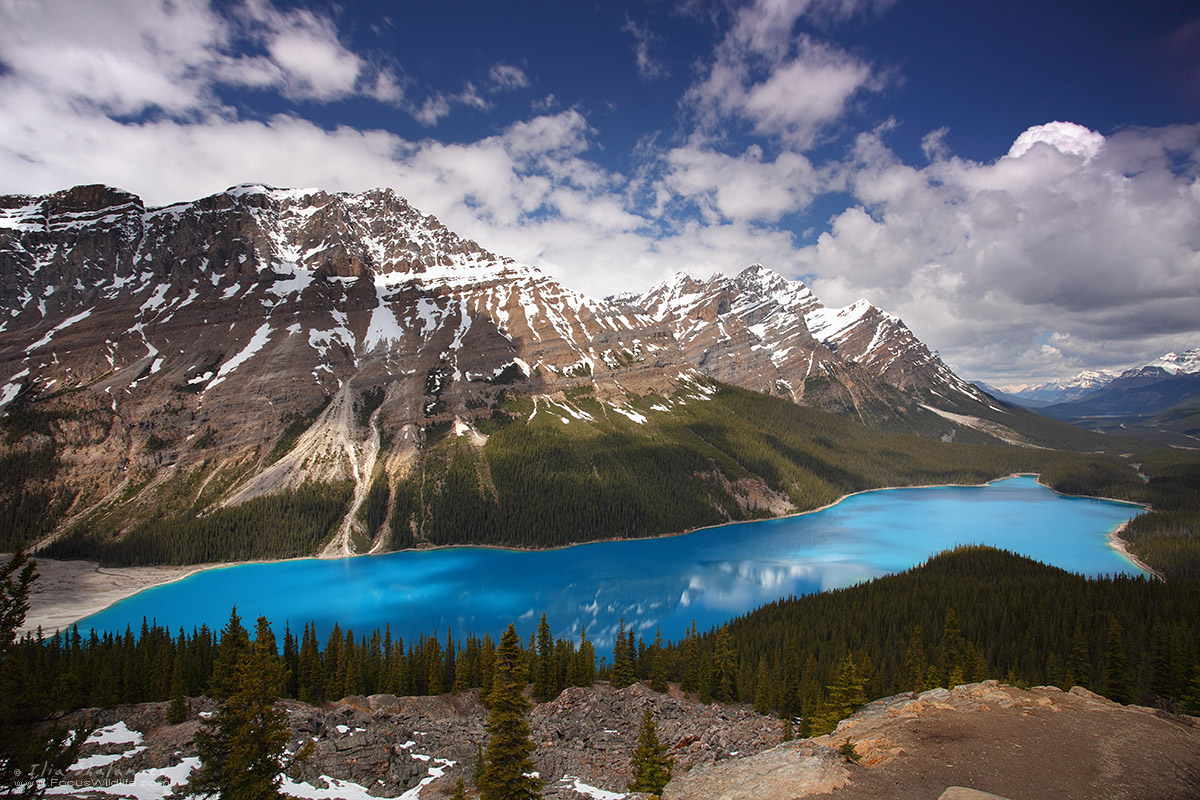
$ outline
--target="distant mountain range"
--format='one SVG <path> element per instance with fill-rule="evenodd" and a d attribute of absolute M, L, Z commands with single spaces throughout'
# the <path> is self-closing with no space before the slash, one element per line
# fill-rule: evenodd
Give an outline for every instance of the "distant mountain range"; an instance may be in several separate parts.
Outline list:
<path fill-rule="evenodd" d="M 1048 429 L 1029 414 L 1000 406 L 957 376 L 897 318 L 864 301 L 828 309 L 803 285 L 755 264 L 734 277 L 677 275 L 640 295 L 597 300 L 568 289 L 538 269 L 489 252 L 384 189 L 352 194 L 243 185 L 197 201 L 150 209 L 135 195 L 106 186 L 82 186 L 40 197 L 0 196 L 0 472 L 0 515 L 11 534 L 117 542 L 132 531 L 163 538 L 169 520 L 203 521 L 213 544 L 198 557 L 224 558 L 224 538 L 261 525 L 314 486 L 326 487 L 314 507 L 338 509 L 331 524 L 314 511 L 302 524 L 337 528 L 322 547 L 330 554 L 392 549 L 411 527 L 420 541 L 425 519 L 395 524 L 402 481 L 416 481 L 420 509 L 429 491 L 451 497 L 456 455 L 433 456 L 444 437 L 481 449 L 496 425 L 545 413 L 568 430 L 621 430 L 625 447 L 650 419 L 712 396 L 718 381 L 822 409 L 883 429 L 959 441 L 1035 443 L 1074 435 Z M 714 466 L 685 473 L 722 497 L 743 472 Z M 292 498 L 282 506 L 259 503 L 252 522 L 216 523 L 248 503 L 274 497 Z M 473 458 L 475 492 L 498 494 L 485 462 Z M 683 451 L 713 447 L 690 438 Z"/>
<path fill-rule="evenodd" d="M 1200 433 L 1200 348 L 1193 348 L 1181 353 L 1167 353 L 1143 366 L 1132 368 L 1120 373 L 1087 370 L 1072 378 L 1035 385 L 1008 386 L 1001 390 L 983 383 L 974 384 L 998 399 L 1035 409 L 1045 415 L 1103 432 L 1143 436 L 1190 445 Z"/>

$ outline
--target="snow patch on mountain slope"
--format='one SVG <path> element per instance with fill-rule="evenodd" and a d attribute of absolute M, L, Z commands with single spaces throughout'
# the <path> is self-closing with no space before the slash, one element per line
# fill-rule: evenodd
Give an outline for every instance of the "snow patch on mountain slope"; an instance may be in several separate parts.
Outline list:
<path fill-rule="evenodd" d="M 266 345 L 271 333 L 271 327 L 269 322 L 264 322 L 256 331 L 243 349 L 220 367 L 215 377 L 206 386 L 204 390 L 206 392 L 223 382 L 226 377 L 251 358 Z"/>

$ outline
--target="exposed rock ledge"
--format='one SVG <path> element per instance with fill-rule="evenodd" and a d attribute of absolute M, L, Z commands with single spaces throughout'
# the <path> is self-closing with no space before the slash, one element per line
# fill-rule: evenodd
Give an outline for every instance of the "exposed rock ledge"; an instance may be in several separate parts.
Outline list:
<path fill-rule="evenodd" d="M 664 793 L 664 800 L 789 800 L 819 795 L 834 800 L 946 798 L 978 800 L 990 793 L 1009 800 L 1111 798 L 1116 800 L 1194 798 L 1200 785 L 1200 726 L 1194 718 L 1115 704 L 1078 687 L 1067 694 L 1053 687 L 1023 690 L 990 681 L 913 696 L 907 693 L 871 703 L 840 725 L 834 735 L 780 744 L 780 722 L 741 706 L 704 705 L 673 694 L 659 695 L 640 685 L 619 691 L 601 683 L 590 689 L 571 689 L 531 712 L 536 766 L 546 779 L 545 797 L 574 800 L 593 787 L 613 794 L 591 793 L 592 797 L 619 797 L 629 778 L 629 761 L 644 707 L 654 707 L 662 740 L 672 745 L 677 776 Z M 474 692 L 430 698 L 359 697 L 317 707 L 286 700 L 293 750 L 308 740 L 316 743 L 311 759 L 288 770 L 289 779 L 317 790 L 343 787 L 349 797 L 375 796 L 445 798 L 460 774 L 470 782 L 476 746 L 484 741 L 484 710 Z M 71 773 L 79 797 L 121 796 L 118 786 L 100 794 L 85 788 L 119 776 L 163 776 L 164 769 L 194 755 L 195 720 L 172 726 L 164 725 L 165 702 L 75 713 L 67 719 L 137 731 L 137 742 L 90 745 L 87 754 L 112 753 L 92 770 Z M 836 750 L 849 738 L 862 760 L 850 764 Z M 155 797 L 170 797 L 165 778 Z M 197 700 L 193 711 L 212 709 L 207 701 Z"/>
<path fill-rule="evenodd" d="M 833 734 L 805 742 L 790 742 L 737 761 L 696 768 L 669 784 L 662 800 L 790 800 L 817 795 L 836 800 L 882 800 L 888 798 L 940 798 L 949 787 L 967 787 L 1013 800 L 1109 798 L 1113 800 L 1195 798 L 1200 790 L 1200 726 L 1195 719 L 1136 706 L 1121 706 L 1079 687 L 1068 693 L 1053 687 L 1037 687 L 1028 691 L 988 681 L 947 690 L 937 689 L 915 696 L 904 694 L 873 702 L 842 722 Z M 835 749 L 849 739 L 861 759 L 857 765 L 837 758 Z M 981 797 L 967 792 L 948 793 L 950 797 Z"/>

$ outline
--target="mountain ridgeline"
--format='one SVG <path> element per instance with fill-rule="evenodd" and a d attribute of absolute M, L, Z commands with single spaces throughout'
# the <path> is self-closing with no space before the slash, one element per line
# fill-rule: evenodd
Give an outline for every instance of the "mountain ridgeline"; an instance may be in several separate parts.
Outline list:
<path fill-rule="evenodd" d="M 99 185 L 78 187 L 42 197 L 0 196 L 0 547 L 24 542 L 48 556 L 97 558 L 107 563 L 185 563 L 315 554 L 336 555 L 455 543 L 487 543 L 534 547 L 609 537 L 642 536 L 817 507 L 847 492 L 887 485 L 982 481 L 1015 471 L 1072 470 L 1073 456 L 1041 448 L 1104 449 L 1106 438 L 995 401 L 957 376 L 899 320 L 862 300 L 843 309 L 827 309 L 806 287 L 759 266 L 700 282 L 681 274 L 641 295 L 596 300 L 567 289 L 546 274 L 464 240 L 387 189 L 346 195 L 245 185 L 190 203 L 148 209 L 137 196 Z M 1129 469 L 1111 458 L 1088 456 L 1105 476 Z"/>

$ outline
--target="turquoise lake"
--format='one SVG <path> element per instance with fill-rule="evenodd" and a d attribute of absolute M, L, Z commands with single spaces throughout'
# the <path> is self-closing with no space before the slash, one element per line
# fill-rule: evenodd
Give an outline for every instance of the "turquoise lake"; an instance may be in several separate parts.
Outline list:
<path fill-rule="evenodd" d="M 1139 507 L 1115 502 L 1057 495 L 1026 475 L 975 487 L 942 487 L 882 490 L 853 495 L 822 511 L 788 518 L 726 525 L 677 536 L 643 540 L 600 542 L 547 551 L 517 551 L 468 547 L 406 552 L 335 560 L 307 559 L 216 568 L 137 594 L 79 622 L 80 630 L 136 631 L 145 617 L 176 630 L 206 624 L 219 631 L 235 603 L 247 627 L 264 614 L 280 636 L 287 622 L 297 634 L 306 622 L 315 622 L 322 643 L 335 622 L 362 635 L 390 623 L 393 637 L 476 633 L 497 636 L 512 621 L 526 639 L 544 611 L 555 635 L 577 638 L 582 624 L 601 653 L 608 652 L 621 618 L 651 639 L 658 625 L 666 639 L 680 639 L 693 620 L 702 631 L 778 598 L 844 587 L 919 564 L 934 554 L 960 544 L 988 544 L 1086 575 L 1141 572 L 1108 544 L 1107 534 L 1140 512 Z"/>

